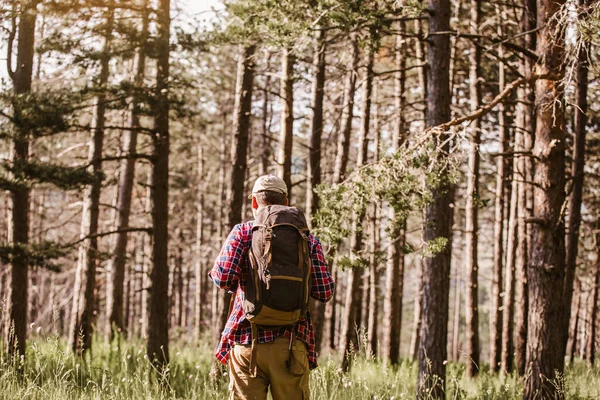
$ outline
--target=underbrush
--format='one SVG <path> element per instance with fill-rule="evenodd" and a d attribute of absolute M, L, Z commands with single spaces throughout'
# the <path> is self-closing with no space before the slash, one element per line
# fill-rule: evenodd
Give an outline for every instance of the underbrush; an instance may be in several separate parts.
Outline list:
<path fill-rule="evenodd" d="M 219 379 L 211 380 L 209 375 L 212 359 L 212 352 L 208 340 L 199 346 L 190 346 L 175 343 L 171 350 L 171 362 L 167 388 L 158 384 L 147 358 L 144 344 L 140 342 L 115 343 L 109 344 L 99 340 L 94 341 L 94 351 L 83 359 L 67 351 L 64 342 L 55 337 L 47 339 L 37 338 L 28 343 L 27 358 L 12 360 L 4 354 L 0 353 L 0 399 L 21 400 L 120 399 L 162 399 L 219 400 L 227 398 L 227 372 Z M 350 373 L 343 374 L 336 359 L 328 358 L 321 359 L 321 366 L 311 373 L 311 398 L 315 400 L 347 400 L 416 399 L 417 364 L 406 361 L 397 366 L 388 366 L 374 360 L 356 356 Z M 523 399 L 522 381 L 514 375 L 492 376 L 484 368 L 476 379 L 467 378 L 464 373 L 464 365 L 450 363 L 447 369 L 447 399 Z M 580 362 L 568 368 L 565 377 L 567 399 L 600 399 L 600 372 Z"/>

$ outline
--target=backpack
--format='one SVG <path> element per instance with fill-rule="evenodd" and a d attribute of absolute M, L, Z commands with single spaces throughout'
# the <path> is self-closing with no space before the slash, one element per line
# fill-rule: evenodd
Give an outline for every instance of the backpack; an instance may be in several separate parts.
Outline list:
<path fill-rule="evenodd" d="M 248 256 L 250 268 L 247 269 L 245 298 L 243 304 L 244 315 L 250 322 L 255 333 L 256 326 L 277 327 L 293 325 L 304 317 L 308 308 L 311 273 L 311 263 L 308 245 L 308 228 L 305 217 L 298 208 L 278 205 L 271 205 L 259 208 L 253 226 L 252 244 Z"/>

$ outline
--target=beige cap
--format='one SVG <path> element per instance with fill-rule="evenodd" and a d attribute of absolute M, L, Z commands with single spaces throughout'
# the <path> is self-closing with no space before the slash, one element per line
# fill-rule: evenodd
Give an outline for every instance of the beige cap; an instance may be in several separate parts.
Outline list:
<path fill-rule="evenodd" d="M 252 193 L 253 194 L 264 191 L 271 191 L 288 195 L 288 190 L 286 185 L 284 181 L 280 178 L 274 175 L 265 175 L 258 178 L 255 183 L 253 188 Z"/>

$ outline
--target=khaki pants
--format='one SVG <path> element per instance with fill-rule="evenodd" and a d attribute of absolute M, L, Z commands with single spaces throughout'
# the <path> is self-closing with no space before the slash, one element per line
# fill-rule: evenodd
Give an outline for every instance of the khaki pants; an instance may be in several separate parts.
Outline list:
<path fill-rule="evenodd" d="M 306 344 L 299 340 L 295 340 L 293 344 L 294 360 L 292 369 L 293 374 L 287 369 L 287 363 L 290 358 L 289 343 L 289 338 L 277 338 L 273 343 L 256 344 L 256 377 L 251 377 L 250 369 L 251 345 L 235 345 L 230 354 L 229 364 L 230 368 L 230 400 L 266 400 L 269 387 L 270 387 L 273 400 L 309 400 L 309 371 Z"/>

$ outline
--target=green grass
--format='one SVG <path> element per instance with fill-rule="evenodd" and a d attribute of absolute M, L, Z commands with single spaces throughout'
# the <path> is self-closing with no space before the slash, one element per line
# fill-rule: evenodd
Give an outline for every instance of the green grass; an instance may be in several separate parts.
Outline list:
<path fill-rule="evenodd" d="M 212 354 L 208 341 L 198 347 L 175 344 L 171 350 L 170 385 L 166 390 L 148 377 L 153 376 L 146 358 L 144 344 L 140 342 L 122 344 L 120 349 L 97 340 L 94 344 L 94 353 L 84 359 L 78 358 L 65 351 L 64 343 L 56 338 L 47 339 L 37 338 L 29 342 L 27 356 L 24 360 L 9 360 L 5 354 L 0 354 L 0 399 L 30 399 L 53 400 L 88 399 L 227 399 L 227 375 L 213 383 L 209 377 Z M 321 359 L 321 367 L 311 373 L 311 393 L 314 400 L 415 399 L 417 368 L 415 363 L 405 362 L 395 367 L 389 367 L 373 360 L 357 357 L 350 374 L 342 374 L 335 359 Z M 447 399 L 522 399 L 522 384 L 519 378 L 512 375 L 505 377 L 491 376 L 484 368 L 477 379 L 465 378 L 464 365 L 450 364 L 448 368 L 447 385 Z M 600 399 L 600 372 L 580 362 L 567 369 L 565 380 L 568 399 Z"/>

